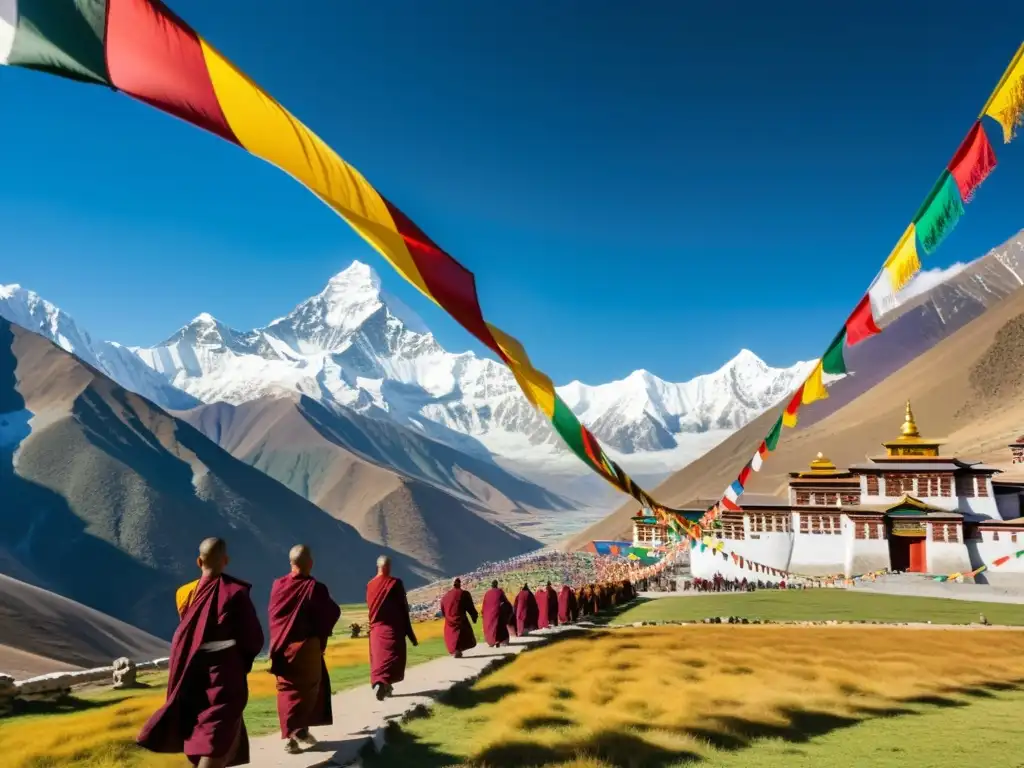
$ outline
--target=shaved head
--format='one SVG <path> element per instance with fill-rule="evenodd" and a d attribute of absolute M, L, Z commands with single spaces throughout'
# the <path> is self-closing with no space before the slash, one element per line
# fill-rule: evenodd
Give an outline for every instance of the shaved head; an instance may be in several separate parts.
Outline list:
<path fill-rule="evenodd" d="M 391 559 L 386 555 L 380 555 L 377 559 L 376 563 L 377 569 L 379 574 L 390 575 L 391 565 Z"/>
<path fill-rule="evenodd" d="M 308 576 L 312 569 L 313 563 L 312 549 L 307 545 L 303 544 L 299 544 L 292 547 L 289 553 L 289 561 L 294 571 L 304 576 Z"/>
<path fill-rule="evenodd" d="M 226 540 L 217 537 L 209 537 L 200 543 L 197 563 L 202 570 L 213 575 L 219 575 L 228 563 Z"/>

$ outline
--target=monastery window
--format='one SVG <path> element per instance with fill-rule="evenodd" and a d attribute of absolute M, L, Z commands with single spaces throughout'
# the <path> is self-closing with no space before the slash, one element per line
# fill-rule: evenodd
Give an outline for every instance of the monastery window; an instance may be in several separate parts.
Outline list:
<path fill-rule="evenodd" d="M 879 478 L 877 475 L 870 475 L 866 477 L 867 494 L 871 496 L 876 496 L 880 495 Z"/>
<path fill-rule="evenodd" d="M 915 479 L 914 475 L 900 474 L 887 475 L 885 479 L 886 497 L 897 497 L 906 494 L 915 494 Z"/>
<path fill-rule="evenodd" d="M 796 505 L 801 506 L 807 506 L 811 505 L 811 494 L 807 491 L 796 491 Z"/>
<path fill-rule="evenodd" d="M 993 531 L 992 541 L 994 542 L 998 542 L 999 540 L 999 532 L 997 531 Z"/>
<path fill-rule="evenodd" d="M 868 539 L 868 523 L 854 522 L 855 538 L 859 540 Z"/>
<path fill-rule="evenodd" d="M 940 496 L 945 497 L 952 497 L 952 485 L 951 476 L 945 475 L 940 478 Z"/>
<path fill-rule="evenodd" d="M 868 531 L 868 538 L 877 540 L 884 537 L 883 525 L 880 523 L 867 523 Z"/>
<path fill-rule="evenodd" d="M 946 528 L 944 524 L 936 523 L 931 525 L 932 531 L 932 540 L 936 542 L 946 542 Z"/>
<path fill-rule="evenodd" d="M 799 513 L 800 526 L 799 530 L 801 534 L 806 534 L 810 532 L 810 516 L 804 513 Z"/>
<path fill-rule="evenodd" d="M 860 501 L 860 493 L 843 493 L 841 496 L 841 504 L 848 506 L 852 506 L 859 505 Z"/>
<path fill-rule="evenodd" d="M 1010 536 L 1010 540 L 1012 544 L 1017 542 L 1017 534 L 1013 532 Z"/>
<path fill-rule="evenodd" d="M 960 497 L 974 497 L 975 493 L 975 489 L 973 479 L 970 477 L 961 476 L 956 478 L 955 484 L 957 496 Z"/>
<path fill-rule="evenodd" d="M 976 479 L 977 496 L 982 497 L 988 497 L 988 489 L 987 478 L 983 476 L 978 476 Z"/>

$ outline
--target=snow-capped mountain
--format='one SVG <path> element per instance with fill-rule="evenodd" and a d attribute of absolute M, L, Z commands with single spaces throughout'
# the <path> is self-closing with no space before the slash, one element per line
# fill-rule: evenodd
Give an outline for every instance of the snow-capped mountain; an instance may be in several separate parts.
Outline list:
<path fill-rule="evenodd" d="M 186 409 L 199 404 L 198 400 L 173 386 L 162 376 L 145 365 L 141 365 L 138 357 L 127 348 L 112 342 L 96 341 L 67 314 L 33 292 L 18 285 L 0 285 L 0 316 L 16 324 L 39 333 L 125 387 L 164 407 L 174 409 Z"/>
<path fill-rule="evenodd" d="M 223 401 L 237 404 L 287 389 L 418 429 L 434 439 L 465 449 L 505 453 L 544 446 L 553 451 L 564 451 L 547 422 L 526 402 L 509 370 L 499 362 L 470 353 L 451 353 L 443 349 L 417 316 L 381 290 L 379 277 L 369 266 L 355 261 L 317 294 L 263 328 L 241 331 L 229 328 L 208 314 L 202 314 L 159 345 L 130 350 L 173 386 L 205 402 Z M 608 446 L 623 454 L 675 449 L 679 435 L 738 429 L 794 389 L 809 367 L 805 362 L 786 369 L 772 369 L 746 349 L 718 371 L 681 384 L 669 383 L 641 370 L 621 381 L 595 386 L 574 382 L 558 390 L 563 399 Z"/>

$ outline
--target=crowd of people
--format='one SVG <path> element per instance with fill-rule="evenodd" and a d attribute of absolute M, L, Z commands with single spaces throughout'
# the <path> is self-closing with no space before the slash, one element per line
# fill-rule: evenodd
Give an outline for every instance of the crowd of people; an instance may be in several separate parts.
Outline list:
<path fill-rule="evenodd" d="M 721 573 L 717 573 L 711 579 L 693 578 L 683 582 L 683 591 L 712 592 L 752 592 L 758 590 L 771 590 L 804 589 L 808 585 L 802 582 L 797 583 L 780 580 L 776 582 L 757 580 L 749 580 L 745 577 L 740 579 L 724 577 Z"/>
<path fill-rule="evenodd" d="M 251 594 L 251 585 L 226 573 L 228 550 L 224 539 L 212 538 L 202 541 L 197 561 L 201 577 L 177 589 L 176 605 L 180 621 L 172 640 L 165 704 L 146 722 L 137 740 L 140 746 L 155 753 L 184 754 L 197 768 L 225 768 L 249 763 L 249 742 L 242 713 L 248 701 L 248 675 L 266 640 Z M 309 728 L 332 724 L 330 680 L 323 653 L 342 612 L 325 585 L 312 577 L 313 555 L 308 546 L 296 545 L 289 553 L 290 571 L 273 583 L 267 613 L 270 636 L 270 673 L 275 676 L 280 730 L 286 753 L 296 754 L 317 744 Z M 477 644 L 472 625 L 482 618 L 485 641 L 491 647 L 507 645 L 511 637 L 562 624 L 570 624 L 635 598 L 635 586 L 628 580 L 589 584 L 576 588 L 564 583 L 557 592 L 550 581 L 535 593 L 524 583 L 512 602 L 494 578 L 478 612 L 472 596 L 457 578 L 439 602 L 447 651 L 456 658 Z M 392 695 L 394 685 L 404 680 L 408 644 L 417 645 L 408 597 L 402 581 L 391 575 L 391 559 L 382 555 L 377 561 L 377 573 L 367 584 L 370 684 L 380 701 Z"/>

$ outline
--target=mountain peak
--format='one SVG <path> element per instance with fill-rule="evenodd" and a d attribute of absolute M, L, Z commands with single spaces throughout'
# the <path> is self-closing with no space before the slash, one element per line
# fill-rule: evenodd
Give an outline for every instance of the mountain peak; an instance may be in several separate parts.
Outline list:
<path fill-rule="evenodd" d="M 342 297 L 350 303 L 354 294 L 379 295 L 381 286 L 380 277 L 370 265 L 354 260 L 348 267 L 331 277 L 321 294 L 323 296 Z"/>

